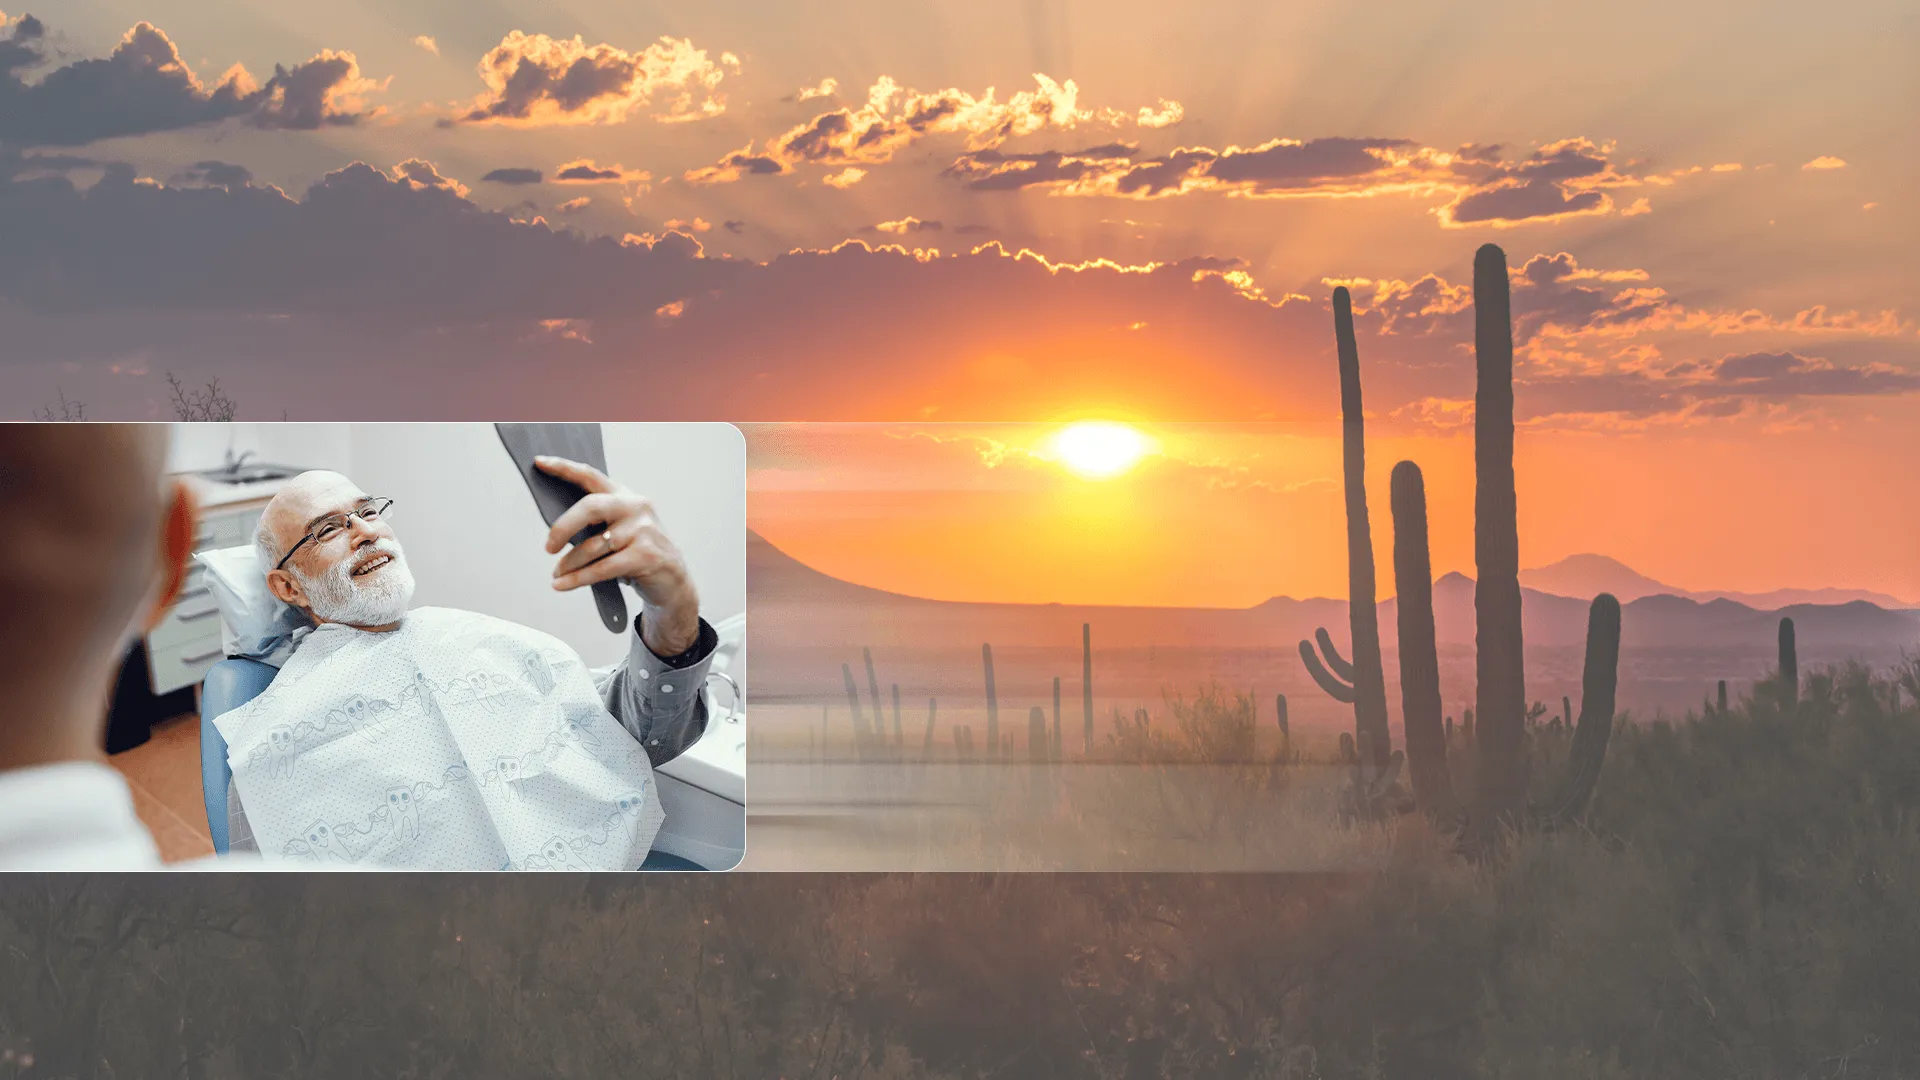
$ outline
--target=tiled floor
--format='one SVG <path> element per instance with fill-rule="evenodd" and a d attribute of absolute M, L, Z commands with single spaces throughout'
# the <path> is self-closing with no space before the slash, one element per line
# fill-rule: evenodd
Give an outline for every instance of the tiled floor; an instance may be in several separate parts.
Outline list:
<path fill-rule="evenodd" d="M 107 759 L 123 774 L 132 789 L 137 813 L 153 834 L 164 861 L 179 862 L 214 855 L 206 817 L 200 773 L 199 718 L 194 714 L 183 714 L 155 727 L 147 743 Z"/>

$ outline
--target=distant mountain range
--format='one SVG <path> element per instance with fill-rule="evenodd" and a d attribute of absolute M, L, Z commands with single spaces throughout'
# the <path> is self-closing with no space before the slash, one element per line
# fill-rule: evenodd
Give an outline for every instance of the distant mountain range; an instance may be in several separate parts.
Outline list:
<path fill-rule="evenodd" d="M 1106 646 L 1289 647 L 1323 625 L 1343 646 L 1347 636 L 1346 602 L 1338 599 L 1277 597 L 1245 609 L 985 603 L 923 599 L 842 581 L 799 562 L 751 531 L 748 540 L 749 607 L 780 623 L 793 617 L 808 623 L 812 640 L 887 641 L 972 640 L 1017 646 L 1077 642 L 1081 622 L 1091 622 Z M 1785 598 L 1794 601 L 1765 608 L 1731 594 L 1696 594 L 1668 588 L 1602 556 L 1577 556 L 1522 575 L 1524 633 L 1529 646 L 1578 646 L 1584 642 L 1590 597 L 1612 591 L 1623 603 L 1623 648 L 1707 648 L 1772 649 L 1780 616 L 1795 619 L 1803 656 L 1893 653 L 1920 644 L 1920 614 L 1895 598 L 1828 590 L 1784 590 L 1749 599 Z M 1475 636 L 1474 581 L 1454 572 L 1434 582 L 1435 628 L 1440 645 L 1472 646 Z M 1379 604 L 1382 646 L 1394 650 L 1398 601 L 1389 598 Z"/>
<path fill-rule="evenodd" d="M 1779 589 L 1764 593 L 1724 591 L 1690 591 L 1666 584 L 1641 574 L 1613 558 L 1595 554 L 1578 554 L 1544 567 L 1520 571 L 1522 586 L 1557 595 L 1588 598 L 1608 591 L 1625 604 L 1648 596 L 1665 595 L 1704 602 L 1719 599 L 1730 600 L 1763 611 L 1804 604 L 1837 605 L 1862 601 L 1890 610 L 1919 606 L 1888 595 L 1864 590 L 1827 588 L 1813 589 Z"/>

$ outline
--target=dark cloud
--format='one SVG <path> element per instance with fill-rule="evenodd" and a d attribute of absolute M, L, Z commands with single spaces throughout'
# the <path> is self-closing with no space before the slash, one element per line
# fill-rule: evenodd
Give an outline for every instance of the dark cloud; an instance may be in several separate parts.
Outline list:
<path fill-rule="evenodd" d="M 730 232 L 738 234 L 744 230 L 746 222 L 742 220 L 727 220 L 723 222 L 723 227 Z"/>
<path fill-rule="evenodd" d="M 1580 138 L 1550 144 L 1513 163 L 1502 159 L 1500 147 L 1469 144 L 1449 153 L 1398 138 L 1331 137 L 1308 140 L 1274 139 L 1261 146 L 1223 150 L 1189 146 L 1158 157 L 1139 158 L 1125 143 L 1077 150 L 1007 153 L 991 147 L 959 156 L 943 173 L 978 191 L 1006 191 L 1042 187 L 1067 195 L 1152 198 L 1211 192 L 1257 197 L 1339 197 L 1403 192 L 1438 192 L 1452 200 L 1437 208 L 1443 226 L 1477 223 L 1510 224 L 1610 212 L 1614 205 L 1604 189 L 1642 181 L 1618 172 L 1607 149 Z"/>
<path fill-rule="evenodd" d="M 957 226 L 954 231 L 957 235 L 965 235 L 982 234 L 991 231 L 990 227 L 984 224 L 971 223 Z"/>
<path fill-rule="evenodd" d="M 508 167 L 495 169 L 485 174 L 481 179 L 485 182 L 513 185 L 540 184 L 543 179 L 543 173 L 539 169 L 519 167 Z"/>
<path fill-rule="evenodd" d="M 779 159 L 763 154 L 754 154 L 746 149 L 728 154 L 715 165 L 698 168 L 685 173 L 684 177 L 690 184 L 706 184 L 731 182 L 745 175 L 780 175 L 790 171 L 789 167 Z"/>
<path fill-rule="evenodd" d="M 1597 191 L 1568 192 L 1551 180 L 1537 179 L 1508 182 L 1464 195 L 1453 207 L 1452 220 L 1464 224 L 1498 221 L 1518 221 L 1602 210 L 1608 205 L 1608 196 Z"/>
<path fill-rule="evenodd" d="M 555 180 L 561 182 L 609 182 L 618 181 L 623 178 L 623 171 L 618 168 L 605 168 L 583 163 L 568 166 L 556 171 Z"/>
<path fill-rule="evenodd" d="M 137 23 L 106 58 L 82 59 L 50 71 L 37 82 L 27 83 L 22 72 L 46 63 L 43 26 L 29 17 L 13 23 L 0 47 L 0 142 L 20 146 L 78 146 L 108 138 L 187 128 L 243 117 L 256 126 L 299 130 L 354 123 L 370 112 L 353 110 L 354 95 L 369 88 L 351 54 L 326 51 L 290 69 L 277 66 L 274 77 L 261 87 L 238 65 L 209 90 L 185 63 L 168 35 L 148 22 Z"/>
<path fill-rule="evenodd" d="M 351 53 L 325 50 L 317 56 L 290 69 L 276 65 L 274 76 L 263 90 L 264 97 L 248 121 L 262 129 L 313 130 L 326 126 L 349 126 L 374 114 L 372 110 L 354 111 L 346 101 L 347 96 L 372 85 L 361 77 L 357 62 Z"/>
<path fill-rule="evenodd" d="M 1840 364 L 1824 358 L 1785 353 L 1752 353 L 1725 357 L 1713 366 L 1707 385 L 1754 396 L 1808 396 L 1812 397 L 1905 394 L 1920 391 L 1920 372 L 1907 371 L 1885 363 Z"/>
<path fill-rule="evenodd" d="M 121 310 L 344 315 L 377 319 L 472 319 L 492 310 L 538 319 L 654 306 L 684 297 L 730 271 L 724 261 L 699 259 L 697 242 L 671 233 L 652 244 L 580 237 L 482 210 L 465 197 L 459 184 L 417 159 L 386 173 L 359 162 L 327 175 L 296 200 L 271 187 L 171 187 L 136 181 L 131 169 L 116 169 L 84 191 L 62 176 L 0 184 L 0 297 L 35 311 L 102 312 Z"/>
<path fill-rule="evenodd" d="M 230 188 L 243 187 L 251 184 L 253 177 L 249 169 L 239 165 L 212 160 L 198 162 L 180 174 L 180 182 Z"/>

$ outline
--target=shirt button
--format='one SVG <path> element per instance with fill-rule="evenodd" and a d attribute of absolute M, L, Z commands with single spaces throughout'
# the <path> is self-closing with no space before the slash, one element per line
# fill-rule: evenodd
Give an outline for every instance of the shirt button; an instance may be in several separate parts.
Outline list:
<path fill-rule="evenodd" d="M 666 693 L 670 693 L 674 691 L 674 688 L 672 684 L 666 684 L 662 683 L 661 690 Z"/>
<path fill-rule="evenodd" d="M 641 669 L 636 672 L 638 678 L 642 680 L 646 680 L 650 678 L 650 672 L 644 669 Z"/>
<path fill-rule="evenodd" d="M 657 746 L 660 744 L 660 739 L 656 738 L 650 741 L 650 745 Z"/>

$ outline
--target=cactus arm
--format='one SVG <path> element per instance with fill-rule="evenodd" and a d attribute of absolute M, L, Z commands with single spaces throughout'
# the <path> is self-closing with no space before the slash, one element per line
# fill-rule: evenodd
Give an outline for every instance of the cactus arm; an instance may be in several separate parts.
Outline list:
<path fill-rule="evenodd" d="M 1341 655 L 1326 629 L 1322 627 L 1315 630 L 1315 639 L 1326 659 L 1327 665 L 1338 678 L 1348 683 L 1355 682 L 1355 670 L 1352 664 Z"/>
<path fill-rule="evenodd" d="M 1338 679 L 1322 665 L 1310 642 L 1302 641 L 1299 647 L 1300 653 L 1311 677 L 1326 693 L 1337 701 L 1348 704 L 1353 704 L 1357 698 L 1354 687 Z"/>

